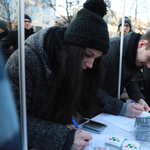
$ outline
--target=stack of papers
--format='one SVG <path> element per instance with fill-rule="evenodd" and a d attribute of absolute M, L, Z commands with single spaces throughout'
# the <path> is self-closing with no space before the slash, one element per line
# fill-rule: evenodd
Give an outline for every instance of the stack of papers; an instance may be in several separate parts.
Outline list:
<path fill-rule="evenodd" d="M 110 122 L 116 126 L 128 132 L 130 132 L 134 131 L 135 127 L 134 126 L 136 118 L 131 118 L 123 116 L 107 115 L 109 116 L 104 117 L 103 119 L 109 122 Z M 150 115 L 150 113 L 144 111 L 139 117 L 149 117 Z"/>

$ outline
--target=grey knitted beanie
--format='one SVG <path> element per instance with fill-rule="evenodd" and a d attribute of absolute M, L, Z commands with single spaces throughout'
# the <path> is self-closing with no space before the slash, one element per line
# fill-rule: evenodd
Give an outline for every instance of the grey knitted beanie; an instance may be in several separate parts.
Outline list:
<path fill-rule="evenodd" d="M 0 28 L 4 30 L 7 30 L 7 25 L 5 21 L 4 20 L 0 20 Z"/>
<path fill-rule="evenodd" d="M 129 18 L 125 16 L 124 22 L 129 24 L 130 26 L 131 29 L 132 27 L 132 26 L 130 18 Z M 119 19 L 119 20 L 118 26 L 119 28 L 122 23 L 122 18 Z"/>
<path fill-rule="evenodd" d="M 105 16 L 107 12 L 106 7 L 104 0 L 88 0 L 84 3 L 83 7 L 85 7 L 78 12 L 76 17 L 67 28 L 67 29 L 64 35 L 64 41 L 71 44 L 78 45 L 83 47 L 87 47 L 95 49 L 100 51 L 106 54 L 109 48 L 109 37 L 108 28 L 106 23 L 103 18 L 104 14 Z"/>

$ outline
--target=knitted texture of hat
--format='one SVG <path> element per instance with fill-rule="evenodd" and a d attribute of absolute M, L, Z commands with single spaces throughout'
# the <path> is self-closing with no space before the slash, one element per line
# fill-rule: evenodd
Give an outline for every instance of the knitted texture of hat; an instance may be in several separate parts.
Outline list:
<path fill-rule="evenodd" d="M 76 17 L 67 28 L 67 29 L 64 36 L 64 41 L 71 44 L 80 46 L 92 48 L 100 51 L 106 54 L 109 48 L 109 35 L 107 25 L 103 18 L 103 16 L 107 13 L 106 6 L 105 2 L 102 0 L 88 0 L 84 3 L 83 7 L 85 7 L 78 12 Z"/>
<path fill-rule="evenodd" d="M 32 21 L 29 15 L 25 14 L 25 19 L 29 19 L 32 23 Z"/>
<path fill-rule="evenodd" d="M 126 17 L 125 16 L 124 22 L 129 24 L 132 29 L 132 26 L 130 18 Z M 119 19 L 118 28 L 122 23 L 122 18 Z"/>
<path fill-rule="evenodd" d="M 4 30 L 7 30 L 7 25 L 5 21 L 4 20 L 0 20 L 0 28 Z"/>

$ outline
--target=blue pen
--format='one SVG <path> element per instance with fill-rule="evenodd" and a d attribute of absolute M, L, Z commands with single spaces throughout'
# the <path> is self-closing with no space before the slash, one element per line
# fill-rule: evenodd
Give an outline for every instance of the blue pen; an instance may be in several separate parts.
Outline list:
<path fill-rule="evenodd" d="M 137 104 L 131 99 L 130 99 L 132 103 Z"/>
<path fill-rule="evenodd" d="M 80 133 L 81 132 L 81 128 L 80 130 L 79 126 L 73 118 L 72 121 L 76 128 L 79 129 Z"/>

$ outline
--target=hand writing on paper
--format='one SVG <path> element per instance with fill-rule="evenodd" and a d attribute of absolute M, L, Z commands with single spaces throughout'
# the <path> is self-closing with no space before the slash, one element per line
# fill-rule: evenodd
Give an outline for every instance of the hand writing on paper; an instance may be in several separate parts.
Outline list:
<path fill-rule="evenodd" d="M 140 99 L 138 103 L 138 104 L 142 105 L 142 106 L 144 110 L 144 111 L 149 112 L 150 110 L 150 108 L 146 102 L 142 99 Z"/>
<path fill-rule="evenodd" d="M 137 103 L 138 104 L 130 103 L 127 105 L 126 112 L 124 115 L 124 116 L 132 118 L 140 116 L 144 110 L 142 106 L 141 105 Z"/>
<path fill-rule="evenodd" d="M 82 150 L 84 147 L 89 145 L 89 141 L 92 140 L 92 136 L 90 135 L 89 134 L 89 133 L 83 130 L 82 131 L 81 133 L 78 129 L 75 133 L 73 145 L 72 144 L 71 150 Z"/>
<path fill-rule="evenodd" d="M 71 130 L 77 130 L 77 129 L 74 124 L 71 124 L 64 126 L 68 128 Z"/>

